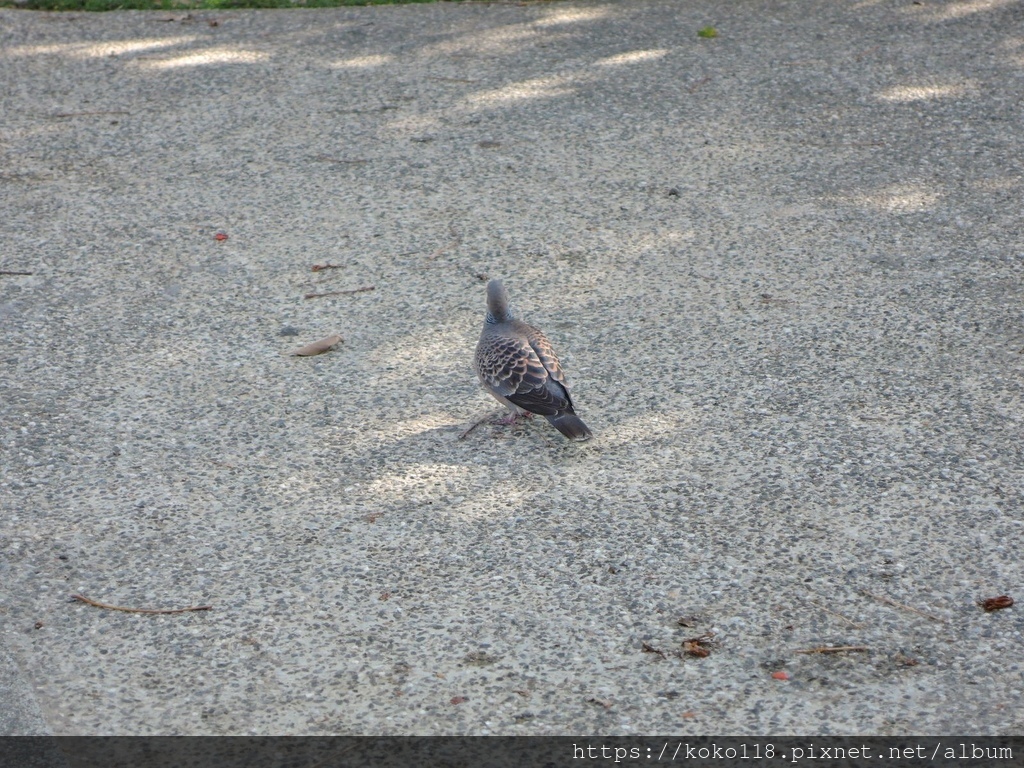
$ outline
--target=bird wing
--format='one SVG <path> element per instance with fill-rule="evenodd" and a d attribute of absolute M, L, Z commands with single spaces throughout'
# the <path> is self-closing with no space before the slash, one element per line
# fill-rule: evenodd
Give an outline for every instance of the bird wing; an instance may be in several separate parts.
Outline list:
<path fill-rule="evenodd" d="M 543 334 L 528 325 L 525 329 L 516 327 L 509 333 L 496 334 L 482 339 L 477 352 L 477 368 L 481 379 L 492 391 L 523 409 L 541 415 L 553 415 L 572 407 L 569 396 L 561 382 L 562 375 L 557 359 Z"/>
<path fill-rule="evenodd" d="M 524 334 L 533 350 L 551 377 L 559 383 L 564 385 L 565 379 L 559 360 L 546 336 L 539 329 L 522 322 Z"/>

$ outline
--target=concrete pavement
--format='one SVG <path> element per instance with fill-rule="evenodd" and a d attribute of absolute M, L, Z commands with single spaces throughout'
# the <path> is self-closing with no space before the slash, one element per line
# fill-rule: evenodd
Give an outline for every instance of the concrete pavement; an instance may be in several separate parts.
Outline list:
<path fill-rule="evenodd" d="M 1024 592 L 1022 494 L 1024 5 L 996 0 L 648 1 L 429 5 L 319 10 L 69 14 L 0 10 L 0 270 L 32 274 L 0 276 L 0 637 L 9 657 L 0 722 L 8 733 L 105 734 L 1022 733 L 1021 610 L 981 611 L 976 599 Z M 484 315 L 484 276 L 503 276 L 516 305 L 555 342 L 593 442 L 571 445 L 545 423 L 461 431 L 495 406 L 474 382 L 470 356 Z M 72 592 L 111 605 L 157 609 L 212 604 L 210 611 L 154 615 L 107 610 L 68 600 Z M 345 339 L 332 353 L 305 359 L 281 354 L 334 332 Z M 829 645 L 865 647 L 865 652 L 799 653 Z M 705 659 L 683 651 L 696 636 L 708 642 Z"/>

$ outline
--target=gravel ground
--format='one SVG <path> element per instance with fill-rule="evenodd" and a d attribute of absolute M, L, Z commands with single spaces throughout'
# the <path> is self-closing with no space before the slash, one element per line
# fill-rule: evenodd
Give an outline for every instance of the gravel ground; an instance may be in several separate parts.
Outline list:
<path fill-rule="evenodd" d="M 1024 733 L 1021 610 L 982 611 L 977 599 L 1024 593 L 1024 402 L 1024 4 L 994 0 L 749 0 L 639 0 L 635 2 L 444 4 L 320 10 L 66 14 L 0 11 L 0 269 L 32 274 L 0 276 L 0 642 L 14 663 L 0 683 L 0 724 L 7 733 L 102 734 L 783 734 Z M 470 359 L 484 316 L 484 278 L 502 277 L 523 317 L 545 330 L 561 355 L 579 412 L 597 437 L 573 445 L 540 419 L 512 428 L 486 423 L 459 440 L 469 423 L 499 409 L 476 384 Z M 212 610 L 156 615 L 111 611 L 68 600 L 73 592 L 116 606 Z M 345 340 L 331 352 L 308 359 L 281 354 L 334 332 Z M 867 650 L 804 654 L 830 644 Z"/>

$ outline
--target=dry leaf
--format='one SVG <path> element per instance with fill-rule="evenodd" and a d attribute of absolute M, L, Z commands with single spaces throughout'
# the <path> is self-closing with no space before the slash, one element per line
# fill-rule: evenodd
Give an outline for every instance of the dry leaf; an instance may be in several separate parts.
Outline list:
<path fill-rule="evenodd" d="M 977 602 L 985 611 L 989 612 L 1006 608 L 1013 606 L 1014 602 L 1013 598 L 1007 595 L 1003 595 L 990 598 Z"/>
<path fill-rule="evenodd" d="M 286 353 L 291 356 L 312 356 L 324 353 L 342 341 L 342 336 L 335 334 L 326 337 L 320 340 Z"/>
<path fill-rule="evenodd" d="M 659 655 L 662 659 L 666 658 L 665 653 L 661 650 L 657 648 L 652 646 L 646 642 L 642 640 L 642 651 L 645 653 L 653 653 Z"/>
<path fill-rule="evenodd" d="M 714 643 L 714 632 L 708 632 L 700 636 L 687 639 L 682 642 L 682 651 L 687 654 L 699 658 L 703 658 L 710 655 L 710 648 Z"/>
<path fill-rule="evenodd" d="M 710 650 L 699 643 L 695 641 L 684 641 L 682 645 L 683 651 L 689 655 L 700 658 L 706 657 L 710 655 Z"/>

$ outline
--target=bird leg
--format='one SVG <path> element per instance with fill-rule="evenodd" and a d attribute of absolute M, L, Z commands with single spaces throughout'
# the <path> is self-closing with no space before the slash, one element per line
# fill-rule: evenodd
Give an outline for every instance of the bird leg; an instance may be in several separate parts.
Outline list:
<path fill-rule="evenodd" d="M 458 439 L 461 440 L 465 439 L 469 434 L 479 426 L 489 420 L 490 416 L 485 416 L 475 421 L 473 424 L 472 424 L 464 431 L 459 435 Z"/>
<path fill-rule="evenodd" d="M 494 421 L 493 423 L 503 426 L 507 426 L 515 424 L 521 419 L 527 420 L 533 417 L 533 413 L 525 412 L 513 412 Z M 491 415 L 486 415 L 471 424 L 468 428 L 459 435 L 459 440 L 465 439 L 469 434 L 482 424 L 491 421 Z"/>
<path fill-rule="evenodd" d="M 498 419 L 495 423 L 504 426 L 509 426 L 518 423 L 520 419 L 528 420 L 534 415 L 530 412 L 513 412 Z"/>

